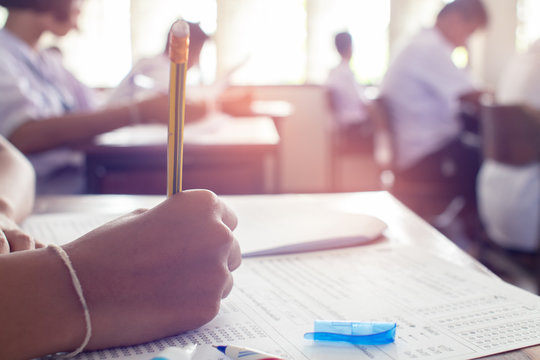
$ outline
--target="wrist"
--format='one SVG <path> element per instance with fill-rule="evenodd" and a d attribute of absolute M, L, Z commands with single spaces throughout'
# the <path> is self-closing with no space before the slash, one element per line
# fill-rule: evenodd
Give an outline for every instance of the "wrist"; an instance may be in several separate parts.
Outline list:
<path fill-rule="evenodd" d="M 48 284 L 47 288 L 42 290 L 47 294 L 40 299 L 47 299 L 46 303 L 51 310 L 48 322 L 49 329 L 56 329 L 52 332 L 56 340 L 49 339 L 47 345 L 52 347 L 46 351 L 49 353 L 70 351 L 76 348 L 81 342 L 85 335 L 84 318 L 81 312 L 81 308 L 72 284 L 71 277 L 66 269 L 65 265 L 60 257 L 47 247 L 39 250 L 46 268 L 50 269 L 48 275 L 51 280 Z M 55 324 L 51 328 L 51 323 Z"/>
<path fill-rule="evenodd" d="M 84 321 L 70 278 L 61 259 L 51 251 L 46 248 L 7 255 L 0 264 L 0 273 L 10 274 L 9 278 L 0 276 L 2 288 L 9 289 L 12 296 L 1 302 L 4 312 L 0 312 L 0 323 L 8 329 L 7 336 L 0 340 L 5 340 L 6 344 L 0 343 L 0 358 L 12 358 L 15 353 L 19 357 L 32 358 L 61 351 L 65 351 L 76 348 L 84 336 Z"/>

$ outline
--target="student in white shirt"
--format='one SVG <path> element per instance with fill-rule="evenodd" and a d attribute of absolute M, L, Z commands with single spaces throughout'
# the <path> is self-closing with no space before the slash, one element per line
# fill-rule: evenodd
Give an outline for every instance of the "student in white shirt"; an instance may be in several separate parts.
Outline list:
<path fill-rule="evenodd" d="M 169 44 L 169 38 L 167 38 L 164 51 L 154 56 L 143 58 L 137 61 L 130 71 L 115 88 L 108 97 L 107 101 L 114 104 L 146 98 L 161 93 L 168 93 L 170 77 L 170 60 L 168 52 Z M 190 83 L 191 70 L 199 64 L 200 55 L 205 43 L 209 37 L 202 29 L 198 23 L 187 22 L 189 27 L 190 35 L 188 58 L 188 77 L 187 82 Z"/>
<path fill-rule="evenodd" d="M 509 249 L 528 252 L 538 251 L 540 236 L 540 161 L 521 166 L 515 166 L 504 164 L 491 160 L 486 160 L 482 165 L 478 178 L 478 195 L 479 211 L 489 237 L 494 241 Z M 536 40 L 526 53 L 515 56 L 502 74 L 498 86 L 496 96 L 498 104 L 519 105 L 525 105 L 540 110 L 540 40 Z M 540 118 L 537 126 L 540 128 Z"/>
<path fill-rule="evenodd" d="M 470 36 L 477 30 L 486 26 L 488 19 L 486 11 L 481 0 L 456 0 L 445 5 L 438 15 L 434 27 L 422 30 L 401 50 L 391 63 L 381 85 L 380 93 L 388 105 L 396 150 L 396 163 L 398 174 L 421 178 L 437 178 L 443 159 L 449 156 L 455 160 L 458 165 L 457 169 L 446 169 L 450 171 L 463 171 L 453 175 L 465 183 L 474 194 L 475 177 L 479 164 L 479 157 L 477 151 L 472 151 L 460 142 L 461 126 L 457 118 L 460 98 L 478 99 L 479 93 L 465 70 L 459 68 L 452 62 L 451 55 L 456 47 L 465 45 Z"/>
<path fill-rule="evenodd" d="M 4 136 L 28 157 L 34 166 L 37 174 L 37 189 L 39 193 L 64 191 L 69 192 L 79 192 L 83 191 L 82 174 L 82 159 L 80 153 L 73 150 L 73 146 L 89 140 L 96 135 L 142 121 L 155 121 L 168 122 L 168 95 L 164 94 L 139 101 L 108 108 L 98 108 L 89 89 L 75 78 L 62 64 L 58 55 L 40 48 L 39 41 L 46 32 L 62 37 L 76 27 L 81 7 L 81 0 L 22 1 L 12 0 L 0 0 L 0 6 L 7 7 L 8 15 L 4 28 L 0 29 L 0 134 Z M 191 119 L 192 108 L 186 108 L 186 120 Z M 64 183 L 64 173 L 69 180 Z M 114 56 L 109 53 L 102 56 Z"/>
<path fill-rule="evenodd" d="M 237 223 L 236 216 L 222 201 L 209 191 L 198 190 L 179 193 L 151 209 L 135 211 L 103 226 L 62 247 L 80 283 L 89 314 L 90 326 L 85 320 L 85 312 L 67 267 L 56 248 L 47 247 L 35 242 L 15 225 L 31 212 L 33 201 L 33 170 L 28 161 L 0 136 L 0 237 L 0 359 L 29 359 L 59 352 L 72 351 L 83 345 L 86 334 L 90 334 L 89 341 L 83 348 L 89 350 L 137 344 L 176 334 L 199 327 L 212 319 L 219 310 L 221 299 L 228 295 L 233 285 L 232 273 L 241 263 L 239 244 L 232 233 Z"/>
<path fill-rule="evenodd" d="M 336 49 L 341 58 L 339 64 L 329 72 L 326 84 L 338 126 L 343 126 L 352 125 L 366 122 L 368 117 L 367 111 L 365 105 L 365 98 L 363 95 L 363 86 L 359 84 L 350 66 L 351 57 L 353 52 L 352 37 L 349 32 L 341 32 L 336 35 L 334 40 Z"/>

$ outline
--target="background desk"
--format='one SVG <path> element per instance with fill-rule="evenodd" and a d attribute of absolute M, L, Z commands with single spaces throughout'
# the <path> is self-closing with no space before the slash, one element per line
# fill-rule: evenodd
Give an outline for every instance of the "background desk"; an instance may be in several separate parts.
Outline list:
<path fill-rule="evenodd" d="M 190 124 L 185 127 L 184 142 L 184 157 L 183 188 L 207 188 L 219 194 L 256 194 L 276 192 L 278 187 L 277 174 L 277 154 L 280 139 L 272 119 L 268 117 L 251 117 L 233 118 L 221 115 L 217 115 L 199 123 Z M 86 163 L 87 191 L 92 194 L 166 194 L 167 142 L 167 128 L 163 125 L 142 125 L 124 128 L 99 136 L 91 145 L 83 147 Z"/>

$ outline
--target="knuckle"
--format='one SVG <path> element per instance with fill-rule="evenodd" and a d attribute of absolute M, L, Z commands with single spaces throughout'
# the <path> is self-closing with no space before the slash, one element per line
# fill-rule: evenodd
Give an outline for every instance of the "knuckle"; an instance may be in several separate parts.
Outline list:
<path fill-rule="evenodd" d="M 228 247 L 232 246 L 232 245 L 234 238 L 233 232 L 223 223 L 221 222 L 217 222 L 213 227 L 213 237 L 215 240 L 219 245 L 223 245 Z"/>
<path fill-rule="evenodd" d="M 219 235 L 220 240 L 225 244 L 230 246 L 232 243 L 234 238 L 233 233 L 224 223 L 220 222 L 216 227 L 217 231 L 217 235 Z"/>
<path fill-rule="evenodd" d="M 230 273 L 226 265 L 221 263 L 217 263 L 215 265 L 212 269 L 212 273 L 209 280 L 209 284 L 210 286 L 209 290 L 214 289 L 221 289 L 227 281 L 227 280 L 230 275 Z"/>
<path fill-rule="evenodd" d="M 230 293 L 232 290 L 234 284 L 234 280 L 232 275 L 230 272 L 229 275 L 227 279 L 227 281 L 222 292 L 222 298 L 226 298 Z"/>
<path fill-rule="evenodd" d="M 139 215 L 144 213 L 148 210 L 145 208 L 139 208 L 137 209 L 133 210 L 131 214 L 135 215 Z"/>
<path fill-rule="evenodd" d="M 14 236 L 13 241 L 15 243 L 16 243 L 18 248 L 27 249 L 32 249 L 34 246 L 34 241 L 32 237 L 27 234 L 21 233 L 19 233 Z"/>
<path fill-rule="evenodd" d="M 206 207 L 210 208 L 211 209 L 215 207 L 219 202 L 220 201 L 216 194 L 209 190 L 200 190 L 198 192 L 201 199 L 200 199 L 202 203 Z"/>
<path fill-rule="evenodd" d="M 9 243 L 8 242 L 5 238 L 1 237 L 0 238 L 0 254 L 2 254 L 9 253 L 10 251 Z"/>

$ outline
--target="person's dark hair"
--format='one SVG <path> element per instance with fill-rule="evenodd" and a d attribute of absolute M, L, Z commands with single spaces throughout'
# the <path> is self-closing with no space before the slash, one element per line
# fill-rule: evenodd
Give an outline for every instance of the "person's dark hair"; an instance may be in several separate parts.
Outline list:
<path fill-rule="evenodd" d="M 460 14 L 463 18 L 469 21 L 477 21 L 483 27 L 487 25 L 489 20 L 487 12 L 482 0 L 455 0 L 445 5 L 439 13 L 437 18 L 444 16 L 448 13 L 452 12 L 456 12 Z"/>
<path fill-rule="evenodd" d="M 8 9 L 23 9 L 32 10 L 38 12 L 52 12 L 58 21 L 65 21 L 69 19 L 71 7 L 72 0 L 0 0 L 0 5 Z"/>
<path fill-rule="evenodd" d="M 351 49 L 352 45 L 352 36 L 347 32 L 341 32 L 335 35 L 335 43 L 336 49 L 340 55 L 344 55 Z"/>
<path fill-rule="evenodd" d="M 189 26 L 190 34 L 190 47 L 189 45 L 190 52 L 195 52 L 200 53 L 201 50 L 204 44 L 209 37 L 202 29 L 198 23 L 191 22 L 187 22 Z"/>

